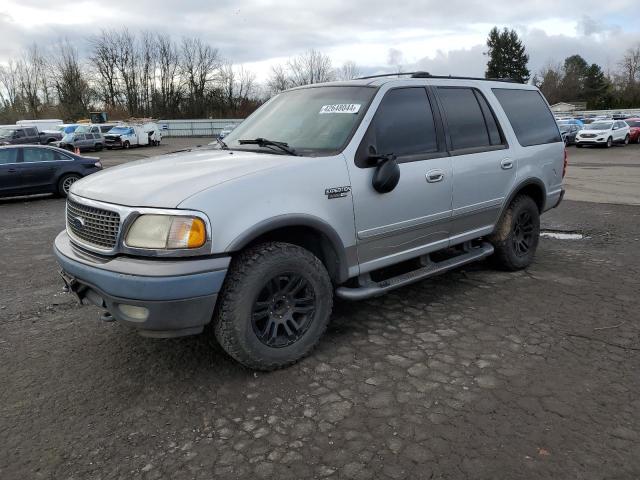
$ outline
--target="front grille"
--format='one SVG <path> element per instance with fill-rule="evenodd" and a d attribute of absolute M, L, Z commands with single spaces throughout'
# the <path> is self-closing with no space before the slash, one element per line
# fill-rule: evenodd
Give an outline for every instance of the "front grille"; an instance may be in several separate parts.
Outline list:
<path fill-rule="evenodd" d="M 67 227 L 75 238 L 90 245 L 105 249 L 112 249 L 116 247 L 120 226 L 120 217 L 119 213 L 104 209 L 92 207 L 80 204 L 71 200 L 67 200 Z"/>
<path fill-rule="evenodd" d="M 598 135 L 594 134 L 582 134 L 581 137 L 584 138 L 594 138 Z"/>

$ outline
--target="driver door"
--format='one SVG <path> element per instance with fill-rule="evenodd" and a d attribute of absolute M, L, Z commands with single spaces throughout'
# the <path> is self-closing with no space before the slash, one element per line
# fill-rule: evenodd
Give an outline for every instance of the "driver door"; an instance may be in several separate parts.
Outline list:
<path fill-rule="evenodd" d="M 425 87 L 392 88 L 384 95 L 356 153 L 354 162 L 348 162 L 351 178 L 359 261 L 362 273 L 406 260 L 447 246 L 452 212 L 452 172 L 451 159 L 446 151 L 442 128 L 434 101 Z M 380 193 L 373 188 L 372 181 L 376 167 L 370 160 L 371 154 L 385 155 L 390 154 L 396 155 L 400 170 L 400 179 L 396 187 L 389 193 Z"/>

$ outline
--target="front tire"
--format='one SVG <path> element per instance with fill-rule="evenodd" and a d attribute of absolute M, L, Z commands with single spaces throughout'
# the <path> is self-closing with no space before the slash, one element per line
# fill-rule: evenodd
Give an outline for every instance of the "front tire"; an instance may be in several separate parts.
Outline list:
<path fill-rule="evenodd" d="M 492 259 L 499 268 L 510 271 L 514 271 L 526 268 L 532 263 L 539 242 L 540 224 L 538 206 L 530 196 L 524 195 L 518 195 L 511 203 L 501 218 L 495 231 L 488 239 L 495 249 Z"/>
<path fill-rule="evenodd" d="M 130 144 L 129 141 L 125 141 L 123 144 L 123 148 L 125 149 L 129 149 L 130 148 Z"/>
<path fill-rule="evenodd" d="M 609 137 L 607 140 L 606 144 L 606 148 L 611 148 L 613 145 L 613 141 L 612 137 Z"/>
<path fill-rule="evenodd" d="M 216 339 L 225 351 L 238 362 L 252 369 L 268 371 L 291 365 L 310 353 L 317 344 L 328 325 L 333 303 L 333 287 L 327 271 L 321 261 L 308 250 L 291 244 L 279 242 L 270 242 L 257 245 L 241 253 L 233 260 L 219 298 L 214 317 L 214 330 Z"/>

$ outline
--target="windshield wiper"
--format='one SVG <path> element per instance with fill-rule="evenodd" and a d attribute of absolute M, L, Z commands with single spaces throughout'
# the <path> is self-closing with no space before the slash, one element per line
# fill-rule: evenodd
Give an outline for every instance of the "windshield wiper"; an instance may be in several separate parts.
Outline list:
<path fill-rule="evenodd" d="M 257 145 L 261 147 L 269 147 L 271 146 L 276 147 L 288 154 L 295 156 L 299 156 L 294 149 L 290 148 L 287 143 L 283 142 L 274 141 L 259 137 L 260 138 L 252 139 L 237 140 L 240 145 Z"/>
<path fill-rule="evenodd" d="M 229 148 L 228 146 L 221 138 L 217 137 L 216 136 L 216 140 L 219 144 L 223 150 L 228 150 Z"/>

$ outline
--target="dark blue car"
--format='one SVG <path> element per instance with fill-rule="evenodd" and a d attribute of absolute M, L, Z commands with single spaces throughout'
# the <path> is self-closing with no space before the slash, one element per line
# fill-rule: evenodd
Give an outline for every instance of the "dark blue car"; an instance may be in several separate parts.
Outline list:
<path fill-rule="evenodd" d="M 66 196 L 72 184 L 81 178 L 102 169 L 102 164 L 98 158 L 80 156 L 56 147 L 29 145 L 0 147 L 0 197 L 46 193 L 53 193 L 62 196 Z"/>

